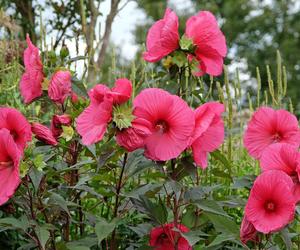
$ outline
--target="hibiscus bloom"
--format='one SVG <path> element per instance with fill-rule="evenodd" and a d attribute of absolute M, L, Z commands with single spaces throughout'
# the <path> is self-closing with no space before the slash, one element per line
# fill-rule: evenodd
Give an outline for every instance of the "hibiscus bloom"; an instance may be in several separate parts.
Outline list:
<path fill-rule="evenodd" d="M 295 200 L 292 191 L 294 185 L 292 180 L 285 172 L 278 170 L 270 170 L 264 172 L 257 177 L 251 190 L 250 195 L 245 210 L 245 214 L 249 222 L 252 223 L 257 231 L 267 234 L 281 229 L 286 226 L 289 222 L 293 220 L 295 211 Z"/>
<path fill-rule="evenodd" d="M 241 242 L 245 244 L 249 241 L 258 242 L 259 240 L 258 232 L 257 231 L 253 225 L 253 224 L 248 221 L 246 217 L 247 216 L 244 216 L 242 222 L 240 230 L 240 236 Z"/>
<path fill-rule="evenodd" d="M 150 129 L 151 133 L 145 140 L 145 156 L 153 160 L 162 161 L 169 160 L 178 156 L 187 148 L 195 126 L 195 118 L 192 109 L 188 107 L 187 103 L 179 97 L 161 89 L 155 88 L 144 89 L 139 95 L 137 95 L 134 101 L 134 116 L 147 120 L 151 125 Z"/>
<path fill-rule="evenodd" d="M 143 55 L 144 59 L 149 62 L 156 62 L 158 61 L 175 50 L 179 47 L 179 38 L 178 27 L 179 25 L 178 18 L 175 12 L 168 8 L 167 8 L 165 12 L 164 18 L 159 20 L 152 25 L 148 32 L 147 37 L 146 43 L 147 51 Z"/>
<path fill-rule="evenodd" d="M 282 143 L 276 143 L 278 144 L 273 144 L 268 147 L 264 150 L 260 159 L 260 165 L 263 171 L 272 170 L 279 170 L 283 171 L 290 176 L 293 180 L 295 184 L 293 190 L 297 201 L 300 201 L 300 154 L 297 149 L 293 146 L 288 144 Z"/>
<path fill-rule="evenodd" d="M 0 129 L 4 128 L 8 129 L 19 149 L 22 153 L 26 146 L 27 142 L 30 142 L 32 137 L 31 128 L 30 124 L 28 122 L 24 116 L 17 110 L 13 108 L 1 108 L 0 106 Z"/>
<path fill-rule="evenodd" d="M 72 94 L 71 85 L 71 76 L 72 78 L 70 71 L 66 70 L 64 71 L 60 70 L 55 73 L 54 74 L 51 79 L 48 90 L 48 94 L 51 100 L 63 104 L 66 98 Z"/>
<path fill-rule="evenodd" d="M 207 167 L 207 157 L 209 153 L 215 150 L 223 143 L 224 139 L 224 123 L 220 115 L 224 112 L 224 105 L 220 103 L 216 102 L 209 102 L 202 105 L 195 110 L 195 129 L 190 143 L 193 153 L 194 160 L 197 165 L 204 169 Z"/>
<path fill-rule="evenodd" d="M 132 85 L 130 81 L 126 79 L 118 79 L 115 84 L 114 88 L 110 89 L 106 86 L 102 84 L 97 85 L 89 91 L 90 104 L 80 115 L 76 120 L 76 130 L 82 137 L 83 144 L 88 145 L 98 142 L 102 139 L 107 129 L 107 125 L 112 119 L 113 105 L 118 105 L 129 100 L 131 95 L 132 89 Z"/>
<path fill-rule="evenodd" d="M 72 122 L 72 118 L 68 115 L 66 114 L 62 114 L 64 115 L 54 115 L 51 122 L 51 130 L 54 137 L 57 138 L 61 135 L 63 131 L 62 126 L 70 126 Z"/>
<path fill-rule="evenodd" d="M 132 91 L 132 86 L 131 81 L 125 78 L 121 79 L 117 79 L 115 83 L 115 85 L 111 90 L 111 92 L 110 92 L 113 98 L 114 104 L 121 104 L 126 102 L 130 99 Z"/>
<path fill-rule="evenodd" d="M 34 133 L 36 138 L 41 141 L 46 143 L 47 144 L 52 145 L 54 146 L 58 144 L 51 131 L 49 128 L 39 123 L 32 123 L 32 124 L 31 128 L 33 133 Z"/>
<path fill-rule="evenodd" d="M 221 74 L 223 69 L 223 59 L 227 53 L 226 41 L 224 36 L 222 32 L 219 27 L 216 19 L 212 13 L 208 11 L 201 11 L 196 15 L 191 17 L 187 20 L 185 34 L 186 37 L 191 39 L 196 47 L 195 50 L 195 57 L 199 62 L 199 72 L 196 73 L 196 75 L 201 76 L 206 73 L 213 76 L 217 76 Z"/>
<path fill-rule="evenodd" d="M 151 124 L 150 122 L 146 120 L 141 118 L 138 118 L 133 121 L 132 122 L 132 126 L 129 128 L 118 131 L 116 137 L 116 141 L 119 145 L 123 147 L 129 152 L 131 152 L 137 149 L 142 148 L 143 148 L 145 144 L 145 140 L 151 133 Z"/>
<path fill-rule="evenodd" d="M 184 237 L 181 236 L 179 232 L 173 230 L 175 227 L 174 223 L 170 223 L 152 229 L 150 233 L 150 238 L 149 245 L 155 249 L 156 250 L 173 250 L 175 249 L 175 245 L 177 242 L 178 250 L 192 250 L 192 248 Z M 176 228 L 182 232 L 183 233 L 185 233 L 189 231 L 189 229 L 180 223 Z"/>
<path fill-rule="evenodd" d="M 24 52 L 24 56 L 25 72 L 22 76 L 20 83 L 20 91 L 23 98 L 26 104 L 31 102 L 38 97 L 42 95 L 42 84 L 44 76 L 43 71 L 43 67 L 40 56 L 39 57 L 39 52 L 38 48 L 33 45 L 28 34 L 27 35 L 26 39 L 28 46 L 28 47 Z"/>
<path fill-rule="evenodd" d="M 275 110 L 271 108 L 267 107 L 261 107 L 254 113 L 249 123 L 246 131 L 244 135 L 244 144 L 250 155 L 258 160 L 260 158 L 264 150 L 270 145 L 276 143 L 285 143 L 293 145 L 296 148 L 298 148 L 300 144 L 300 132 L 297 119 L 294 115 L 289 112 L 285 110 Z"/>
<path fill-rule="evenodd" d="M 0 205 L 2 205 L 12 196 L 19 185 L 21 180 L 19 176 L 19 165 L 21 154 L 13 138 L 10 133 L 10 131 L 5 128 L 1 128 L 0 131 L 0 188 Z"/>

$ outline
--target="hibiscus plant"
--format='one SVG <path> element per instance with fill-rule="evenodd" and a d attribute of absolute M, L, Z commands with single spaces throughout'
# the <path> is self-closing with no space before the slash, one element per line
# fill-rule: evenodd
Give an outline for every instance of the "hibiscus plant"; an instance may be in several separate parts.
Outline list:
<path fill-rule="evenodd" d="M 27 46 L 23 57 L 24 67 L 19 89 L 25 108 L 11 107 L 0 107 L 0 222 L 1 228 L 0 241 L 4 249 L 33 249 L 76 250 L 99 249 L 154 249 L 158 250 L 219 249 L 293 249 L 300 244 L 297 238 L 297 203 L 300 199 L 300 133 L 298 121 L 286 104 L 286 77 L 278 55 L 278 73 L 277 86 L 269 79 L 270 89 L 261 97 L 258 71 L 258 93 L 254 105 L 249 94 L 249 112 L 243 113 L 245 100 L 238 76 L 230 83 L 224 60 L 227 52 L 226 40 L 213 14 L 207 11 L 201 11 L 187 20 L 184 35 L 178 32 L 178 17 L 174 11 L 167 9 L 163 18 L 154 23 L 148 32 L 145 51 L 142 56 L 139 68 L 132 67 L 131 75 L 115 73 L 110 83 L 100 83 L 86 90 L 85 79 L 70 68 L 72 61 L 64 47 L 58 56 L 54 51 L 40 51 L 27 35 Z M 236 131 L 233 124 L 238 124 L 242 131 Z"/>

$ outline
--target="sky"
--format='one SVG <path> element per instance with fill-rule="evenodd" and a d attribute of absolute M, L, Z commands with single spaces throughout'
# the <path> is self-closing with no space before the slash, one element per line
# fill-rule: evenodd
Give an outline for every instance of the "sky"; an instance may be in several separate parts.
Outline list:
<path fill-rule="evenodd" d="M 143 11 L 137 7 L 136 1 L 130 1 L 118 14 L 113 22 L 112 31 L 110 39 L 116 46 L 120 48 L 121 54 L 124 58 L 129 60 L 133 58 L 139 47 L 135 44 L 133 32 L 135 28 L 136 24 L 143 23 L 146 17 Z M 100 6 L 100 11 L 103 15 L 99 17 L 99 21 L 95 30 L 98 31 L 100 26 L 105 28 L 105 21 L 108 14 L 110 10 L 110 0 L 105 0 Z M 169 6 L 175 6 L 177 11 L 185 11 L 193 7 L 191 0 L 169 0 Z M 75 38 L 65 41 L 70 51 L 71 57 L 77 57 Z M 84 40 L 79 40 L 79 55 L 83 55 L 86 47 Z M 76 66 L 76 71 L 78 72 L 79 76 L 83 70 L 83 62 L 79 61 Z M 51 44 L 51 39 L 55 38 L 55 34 L 50 33 L 47 37 L 47 44 Z M 128 0 L 122 0 L 119 6 L 123 6 Z M 46 13 L 47 18 L 51 18 L 51 13 Z M 101 28 L 101 33 L 105 32 Z M 99 37 L 99 34 L 95 35 Z"/>

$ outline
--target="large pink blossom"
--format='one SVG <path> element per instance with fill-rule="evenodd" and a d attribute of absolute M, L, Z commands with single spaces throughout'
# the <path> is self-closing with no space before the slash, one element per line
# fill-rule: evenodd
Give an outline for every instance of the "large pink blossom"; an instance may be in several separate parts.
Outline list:
<path fill-rule="evenodd" d="M 191 17 L 187 20 L 185 33 L 186 37 L 192 39 L 195 46 L 196 46 L 195 53 L 196 58 L 199 62 L 199 71 L 196 75 L 203 75 L 206 73 L 215 76 L 221 75 L 223 68 L 223 58 L 226 56 L 227 50 L 225 37 L 219 27 L 216 19 L 212 13 L 208 11 L 201 11 L 196 15 Z"/>
<path fill-rule="evenodd" d="M 39 57 L 39 52 L 38 48 L 33 45 L 30 39 L 29 35 L 28 34 L 26 38 L 28 47 L 24 52 L 24 57 L 25 71 L 21 78 L 20 85 L 20 91 L 25 103 L 29 103 L 31 102 L 38 97 L 42 95 L 42 84 L 44 76 L 43 71 L 43 67 L 40 56 Z"/>
<path fill-rule="evenodd" d="M 15 191 L 19 185 L 21 180 L 19 174 L 19 164 L 21 156 L 21 153 L 18 148 L 13 138 L 10 133 L 10 131 L 5 128 L 1 128 L 0 131 L 0 177 L 1 175 L 0 182 L 0 205 L 4 204 L 15 192 Z"/>
<path fill-rule="evenodd" d="M 190 144 L 192 149 L 195 162 L 197 165 L 204 169 L 207 167 L 207 157 L 209 153 L 215 150 L 223 143 L 224 139 L 224 123 L 220 115 L 224 112 L 224 105 L 220 103 L 216 102 L 209 102 L 202 105 L 195 110 L 195 129 Z"/>
<path fill-rule="evenodd" d="M 251 241 L 258 242 L 259 240 L 258 232 L 257 231 L 251 222 L 248 221 L 246 216 L 244 216 L 242 222 L 240 230 L 240 236 L 241 242 L 245 244 L 249 241 Z"/>
<path fill-rule="evenodd" d="M 31 127 L 29 123 L 23 115 L 17 110 L 13 108 L 6 108 L 2 107 L 4 108 L 0 108 L 0 129 L 5 128 L 9 130 L 14 140 L 21 152 L 23 152 L 24 148 L 25 148 L 27 143 L 31 141 L 32 138 Z"/>
<path fill-rule="evenodd" d="M 51 128 L 50 126 L 53 135 L 56 139 L 61 135 L 63 131 L 62 126 L 70 126 L 72 122 L 72 119 L 70 115 L 64 114 L 62 115 L 55 115 L 52 117 L 51 126 Z"/>
<path fill-rule="evenodd" d="M 187 148 L 195 126 L 195 118 L 192 109 L 188 107 L 187 103 L 179 97 L 161 89 L 155 88 L 144 89 L 134 100 L 134 110 L 133 114 L 138 118 L 145 119 L 151 123 L 151 134 L 145 139 L 145 156 L 151 159 L 159 161 L 164 161 L 169 160 L 178 156 Z"/>
<path fill-rule="evenodd" d="M 121 104 L 126 102 L 130 99 L 132 91 L 132 85 L 131 81 L 125 78 L 121 78 L 123 79 L 117 79 L 115 83 L 115 85 L 111 90 L 111 92 L 110 92 L 113 98 L 114 104 Z"/>
<path fill-rule="evenodd" d="M 47 127 L 39 123 L 35 123 L 37 122 L 33 123 L 31 128 L 33 133 L 37 139 L 47 144 L 52 145 L 54 146 L 58 144 L 50 129 Z"/>
<path fill-rule="evenodd" d="M 259 159 L 264 150 L 270 145 L 276 143 L 285 143 L 290 144 L 297 148 L 299 147 L 300 143 L 300 132 L 297 119 L 294 115 L 283 109 L 279 110 L 275 110 L 271 108 L 267 107 L 261 107 L 254 113 L 249 123 L 246 131 L 244 135 L 244 144 L 250 155 L 255 158 Z"/>
<path fill-rule="evenodd" d="M 127 128 L 117 132 L 116 138 L 116 142 L 121 146 L 125 148 L 128 152 L 131 152 L 137 149 L 142 148 L 144 147 L 146 138 L 150 135 L 151 135 L 151 124 L 150 122 L 146 120 L 141 118 L 136 119 L 132 121 L 132 126 L 129 128 Z"/>
<path fill-rule="evenodd" d="M 293 179 L 294 183 L 294 189 L 293 187 L 295 197 L 297 201 L 300 201 L 300 154 L 297 149 L 293 146 L 289 144 L 281 143 L 277 143 L 271 145 L 264 150 L 260 159 L 260 165 L 263 171 L 273 170 L 275 169 L 283 171 L 287 174 Z"/>
<path fill-rule="evenodd" d="M 76 129 L 78 133 L 82 136 L 82 140 L 85 145 L 89 145 L 101 141 L 107 129 L 107 124 L 111 121 L 112 117 L 113 105 L 118 105 L 123 103 L 130 99 L 132 90 L 132 85 L 130 81 L 126 79 L 119 79 L 115 81 L 115 85 L 111 90 L 106 86 L 102 84 L 97 85 L 89 91 L 90 104 L 80 115 L 76 120 Z"/>
<path fill-rule="evenodd" d="M 294 185 L 292 179 L 285 172 L 278 170 L 270 170 L 262 173 L 255 181 L 251 190 L 250 195 L 245 210 L 245 214 L 249 222 L 252 223 L 256 230 L 265 234 L 279 230 L 286 226 L 289 222 L 293 220 L 295 211 L 295 200 L 292 191 Z"/>
<path fill-rule="evenodd" d="M 159 20 L 152 25 L 148 32 L 147 37 L 146 43 L 147 51 L 143 55 L 144 59 L 149 62 L 156 62 L 158 61 L 175 50 L 179 47 L 179 39 L 178 28 L 179 24 L 178 22 L 178 18 L 175 12 L 168 8 L 167 8 L 165 12 L 164 18 Z"/>
<path fill-rule="evenodd" d="M 180 234 L 177 230 L 178 230 L 183 233 L 189 232 L 189 229 L 185 226 L 181 224 L 177 224 L 177 229 L 175 230 L 174 231 L 175 227 L 174 223 L 170 223 L 168 224 L 164 224 L 164 225 L 153 228 L 150 233 L 150 238 L 149 245 L 154 248 L 152 249 L 159 250 L 174 250 L 175 248 L 175 244 L 177 243 L 178 250 L 192 250 L 192 248 L 189 244 L 187 240 L 183 237 Z"/>
<path fill-rule="evenodd" d="M 48 90 L 48 94 L 51 100 L 63 104 L 66 98 L 72 94 L 71 83 L 71 76 L 72 78 L 70 71 L 66 70 L 60 70 L 56 72 L 55 72 L 50 81 L 49 87 Z"/>

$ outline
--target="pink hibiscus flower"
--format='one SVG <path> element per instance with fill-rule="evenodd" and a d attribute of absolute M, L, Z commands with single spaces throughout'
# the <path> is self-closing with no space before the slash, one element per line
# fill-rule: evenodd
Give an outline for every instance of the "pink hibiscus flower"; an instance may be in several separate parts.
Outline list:
<path fill-rule="evenodd" d="M 178 18 L 175 12 L 168 8 L 167 8 L 165 12 L 164 18 L 159 20 L 152 25 L 148 32 L 147 37 L 146 43 L 147 51 L 143 55 L 144 59 L 149 62 L 156 62 L 158 61 L 175 50 L 179 47 Z"/>
<path fill-rule="evenodd" d="M 139 95 L 137 95 L 134 101 L 134 110 L 133 114 L 138 118 L 146 119 L 151 125 L 150 129 L 151 133 L 145 140 L 145 156 L 153 160 L 162 161 L 169 160 L 178 156 L 187 148 L 195 126 L 195 118 L 192 109 L 188 107 L 187 103 L 179 97 L 171 94 L 161 89 L 155 88 L 144 89 Z"/>
<path fill-rule="evenodd" d="M 83 144 L 90 145 L 99 141 L 103 138 L 107 128 L 107 124 L 111 121 L 112 117 L 113 100 L 111 96 L 106 94 L 109 92 L 109 88 L 104 85 L 99 84 L 89 91 L 89 95 L 91 102 L 89 106 L 82 112 L 76 120 L 76 130 L 82 137 Z"/>
<path fill-rule="evenodd" d="M 150 238 L 149 245 L 155 249 L 156 250 L 173 250 L 175 249 L 175 245 L 177 242 L 178 250 L 192 250 L 192 248 L 184 237 L 181 236 L 179 232 L 173 230 L 175 227 L 174 223 L 170 223 L 152 229 L 150 233 Z M 177 230 L 179 230 L 183 233 L 189 232 L 188 228 L 181 224 L 177 225 Z"/>
<path fill-rule="evenodd" d="M 2 205 L 11 197 L 12 197 L 20 183 L 21 180 L 19 176 L 19 165 L 21 154 L 13 138 L 10 133 L 10 131 L 5 128 L 1 128 L 0 131 L 0 177 L 1 175 L 0 182 L 0 205 Z"/>
<path fill-rule="evenodd" d="M 111 90 L 111 92 L 110 92 L 113 98 L 114 104 L 121 104 L 126 102 L 130 99 L 132 91 L 132 82 L 125 78 L 121 79 L 117 79 L 115 83 L 115 85 Z"/>
<path fill-rule="evenodd" d="M 24 116 L 17 110 L 13 108 L 0 108 L 0 129 L 4 128 L 8 129 L 19 149 L 22 153 L 27 143 L 31 141 L 32 138 L 31 127 L 30 125 Z"/>
<path fill-rule="evenodd" d="M 270 170 L 264 172 L 257 177 L 251 190 L 250 195 L 245 210 L 245 214 L 249 222 L 252 223 L 257 231 L 267 234 L 281 229 L 286 226 L 289 222 L 293 220 L 295 211 L 295 200 L 292 191 L 294 185 L 292 180 L 285 172 L 277 170 Z"/>
<path fill-rule="evenodd" d="M 194 44 L 196 47 L 195 54 L 196 58 L 199 62 L 199 72 L 196 73 L 196 75 L 201 76 L 206 73 L 213 76 L 217 76 L 221 74 L 223 69 L 223 59 L 227 53 L 226 41 L 224 36 L 218 25 L 217 21 L 213 14 L 208 11 L 201 11 L 196 15 L 191 17 L 187 20 L 185 33 L 186 37 L 192 39 Z"/>
<path fill-rule="evenodd" d="M 62 114 L 64 115 L 54 115 L 51 122 L 51 128 L 50 126 L 53 135 L 56 139 L 61 135 L 63 131 L 62 126 L 70 126 L 72 122 L 72 117 L 66 114 Z"/>
<path fill-rule="evenodd" d="M 118 79 L 115 84 L 115 87 L 110 90 L 107 86 L 100 84 L 97 85 L 88 92 L 91 101 L 89 106 L 84 110 L 76 120 L 76 129 L 78 133 L 82 136 L 82 140 L 83 144 L 88 145 L 98 142 L 102 139 L 107 129 L 107 124 L 111 121 L 112 117 L 113 105 L 118 105 L 130 99 L 132 89 L 132 85 L 130 81 L 126 79 Z"/>
<path fill-rule="evenodd" d="M 51 100 L 63 104 L 66 98 L 72 94 L 71 85 L 71 76 L 72 78 L 70 71 L 64 71 L 60 70 L 55 73 L 54 74 L 51 79 L 50 82 L 48 90 L 48 94 Z"/>
<path fill-rule="evenodd" d="M 224 112 L 224 105 L 220 103 L 216 102 L 209 102 L 202 105 L 195 110 L 195 129 L 190 143 L 193 153 L 194 160 L 197 165 L 204 169 L 207 167 L 207 157 L 209 153 L 215 150 L 223 143 L 224 139 L 224 123 L 220 115 Z"/>
<path fill-rule="evenodd" d="M 55 146 L 58 144 L 50 129 L 47 127 L 39 123 L 32 123 L 31 130 L 32 128 L 32 133 L 34 133 L 36 138 L 41 141 L 47 144 Z"/>
<path fill-rule="evenodd" d="M 290 176 L 293 180 L 295 185 L 293 189 L 295 197 L 297 202 L 300 201 L 300 154 L 297 149 L 293 146 L 289 144 L 281 143 L 277 143 L 271 145 L 264 150 L 260 159 L 260 165 L 263 171 L 272 170 L 276 169 L 283 171 Z"/>
<path fill-rule="evenodd" d="M 300 143 L 300 132 L 297 119 L 294 115 L 285 110 L 275 110 L 271 108 L 267 107 L 261 107 L 254 113 L 249 123 L 246 131 L 244 135 L 244 144 L 250 155 L 258 160 L 260 158 L 263 151 L 270 145 L 276 143 L 285 143 L 290 144 L 297 148 L 299 147 Z"/>
<path fill-rule="evenodd" d="M 118 131 L 116 137 L 116 141 L 119 145 L 123 147 L 129 152 L 131 152 L 137 149 L 142 148 L 143 148 L 145 144 L 145 140 L 151 133 L 151 124 L 150 122 L 146 120 L 141 118 L 138 118 L 133 121 L 132 122 L 132 127 Z"/>
<path fill-rule="evenodd" d="M 28 47 L 24 52 L 24 56 L 25 72 L 22 76 L 20 83 L 20 91 L 25 103 L 27 104 L 31 102 L 38 97 L 42 96 L 42 84 L 44 76 L 43 71 L 43 67 L 40 56 L 39 57 L 39 52 L 38 48 L 33 45 L 28 34 L 27 35 L 26 39 L 28 46 Z"/>
<path fill-rule="evenodd" d="M 244 216 L 242 222 L 240 230 L 240 236 L 241 242 L 245 244 L 249 241 L 258 242 L 259 240 L 258 232 L 257 231 L 253 225 L 253 224 L 248 221 L 246 217 L 247 216 Z"/>

